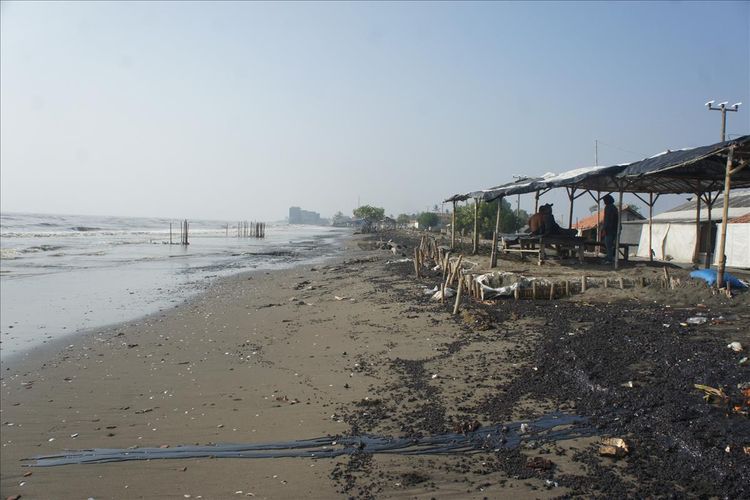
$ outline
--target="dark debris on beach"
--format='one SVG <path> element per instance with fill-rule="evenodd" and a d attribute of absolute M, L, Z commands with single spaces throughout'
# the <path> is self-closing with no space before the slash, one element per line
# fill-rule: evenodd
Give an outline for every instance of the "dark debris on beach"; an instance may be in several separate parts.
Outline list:
<path fill-rule="evenodd" d="M 403 435 L 427 435 L 448 432 L 453 419 L 496 424 L 519 418 L 534 418 L 551 407 L 589 418 L 601 436 L 620 436 L 630 442 L 630 453 L 617 463 L 601 456 L 593 443 L 572 453 L 555 447 L 554 443 L 537 443 L 531 446 L 533 453 L 553 453 L 548 462 L 529 463 L 522 449 L 500 449 L 477 465 L 477 461 L 455 456 L 449 468 L 482 476 L 498 472 L 510 479 L 543 478 L 548 488 L 565 487 L 563 497 L 580 495 L 590 497 L 750 498 L 750 425 L 747 402 L 750 368 L 738 363 L 743 354 L 726 347 L 739 332 L 748 332 L 750 325 L 746 297 L 714 300 L 709 307 L 695 303 L 676 305 L 625 300 L 611 302 L 498 300 L 494 305 L 474 303 L 465 306 L 493 323 L 490 331 L 480 332 L 458 316 L 465 335 L 446 345 L 431 357 L 420 360 L 392 359 L 388 369 L 397 382 L 387 387 L 377 387 L 379 406 L 388 409 L 367 420 L 357 411 L 345 412 L 354 432 L 368 431 L 377 426 L 398 430 Z M 425 364 L 441 358 L 444 363 L 453 353 L 480 342 L 484 355 L 474 360 L 479 370 L 512 360 L 516 364 L 506 382 L 496 384 L 482 400 L 450 409 L 439 384 L 432 384 Z M 392 287 L 392 281 L 373 282 L 377 290 L 423 314 L 446 310 L 428 297 Z M 382 487 L 377 476 L 360 477 L 360 489 L 349 483 L 342 491 L 358 497 L 357 490 L 371 495 Z M 686 318 L 697 315 L 733 317 L 733 321 L 696 327 L 684 324 Z M 554 450 L 581 466 L 582 474 L 557 473 Z M 414 280 L 411 262 L 387 265 L 388 272 L 403 280 Z M 708 400 L 695 383 L 723 390 L 727 400 Z M 514 341 L 514 352 L 500 352 L 495 343 Z M 515 326 L 520 320 L 533 322 L 533 333 Z M 467 377 L 466 382 L 478 390 L 487 385 Z M 399 411 L 402 402 L 410 409 Z"/>

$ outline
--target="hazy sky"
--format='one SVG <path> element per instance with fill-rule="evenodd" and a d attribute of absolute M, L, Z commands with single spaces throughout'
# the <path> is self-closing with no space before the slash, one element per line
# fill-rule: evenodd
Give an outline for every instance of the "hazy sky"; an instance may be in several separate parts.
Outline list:
<path fill-rule="evenodd" d="M 389 214 L 423 210 L 450 195 L 510 181 L 513 175 L 532 175 L 590 165 L 594 163 L 594 139 L 600 140 L 600 165 L 635 160 L 662 151 L 718 141 L 721 115 L 702 106 L 708 99 L 747 103 L 727 118 L 729 134 L 750 134 L 750 3 L 407 3 L 269 3 L 167 2 L 2 2 L 0 9 L 0 210 L 7 211 L 274 220 L 284 217 L 290 204 L 332 215 L 337 209 L 349 214 L 359 201 L 384 207 Z M 547 196 L 565 213 L 564 192 Z M 584 200 L 576 212 L 582 217 L 591 203 Z M 532 196 L 526 196 L 521 206 L 533 206 Z"/>

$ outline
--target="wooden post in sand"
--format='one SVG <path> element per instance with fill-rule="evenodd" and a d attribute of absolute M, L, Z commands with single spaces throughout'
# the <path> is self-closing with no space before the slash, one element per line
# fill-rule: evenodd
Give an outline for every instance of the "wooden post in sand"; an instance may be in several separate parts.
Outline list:
<path fill-rule="evenodd" d="M 455 249 L 456 224 L 456 201 L 453 199 L 452 204 L 453 208 L 451 218 L 451 250 Z"/>
<path fill-rule="evenodd" d="M 182 235 L 181 242 L 182 245 L 188 245 L 189 243 L 188 233 L 189 229 L 189 225 L 187 219 L 186 219 L 182 222 L 181 227 L 182 225 L 182 232 L 181 230 Z"/>
<path fill-rule="evenodd" d="M 463 259 L 463 255 L 459 255 L 459 257 L 455 266 L 450 282 L 452 283 L 457 279 L 459 274 L 460 274 L 462 259 Z"/>
<path fill-rule="evenodd" d="M 459 278 L 457 287 L 456 298 L 453 311 L 453 315 L 454 315 L 458 314 L 460 306 L 462 295 L 462 280 L 460 279 Z"/>
<path fill-rule="evenodd" d="M 173 244 L 172 233 L 172 223 L 170 222 L 169 234 L 169 238 L 170 244 L 171 245 Z"/>
<path fill-rule="evenodd" d="M 419 259 L 419 251 L 417 247 L 415 247 L 414 252 L 414 263 L 415 273 L 418 280 L 420 278 Z"/>
<path fill-rule="evenodd" d="M 498 237 L 500 222 L 501 209 L 503 197 L 497 198 L 497 203 L 496 220 L 495 229 L 493 235 L 491 255 L 490 266 L 492 268 L 496 267 L 497 263 L 497 253 Z"/>
<path fill-rule="evenodd" d="M 474 215 L 473 238 L 473 247 L 472 254 L 477 256 L 478 252 L 479 238 L 478 229 L 479 207 L 479 199 L 475 197 Z"/>
<path fill-rule="evenodd" d="M 582 275 L 581 280 L 581 291 L 584 292 L 586 291 L 587 287 L 587 280 L 586 275 Z"/>

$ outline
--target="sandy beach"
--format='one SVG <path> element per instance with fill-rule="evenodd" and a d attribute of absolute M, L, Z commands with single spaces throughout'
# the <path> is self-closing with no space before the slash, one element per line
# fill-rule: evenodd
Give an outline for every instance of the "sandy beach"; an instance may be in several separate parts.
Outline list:
<path fill-rule="evenodd" d="M 390 497 L 541 498 L 577 495 L 600 497 L 649 496 L 748 496 L 750 428 L 746 414 L 704 401 L 694 384 L 722 387 L 735 402 L 748 379 L 748 366 L 738 364 L 745 353 L 726 348 L 734 340 L 750 346 L 748 293 L 729 299 L 694 286 L 674 290 L 595 288 L 563 300 L 468 302 L 462 314 L 452 317 L 449 305 L 430 300 L 421 288 L 434 286 L 439 270 L 417 281 L 410 262 L 391 264 L 397 258 L 377 245 L 378 236 L 355 236 L 341 259 L 318 265 L 240 275 L 220 280 L 194 300 L 135 322 L 96 330 L 35 351 L 21 361 L 7 360 L 2 366 L 2 497 L 41 498 L 385 498 Z M 334 458 L 196 459 L 139 461 L 26 468 L 34 462 L 21 460 L 68 449 L 152 447 L 170 450 L 180 445 L 281 442 L 331 436 L 331 447 L 340 436 L 368 434 L 416 439 L 453 432 L 469 434 L 477 427 L 538 418 L 554 410 L 589 417 L 592 435 L 570 439 L 536 439 L 532 432 L 519 446 L 464 453 L 421 455 L 367 453 L 367 448 Z M 630 455 L 618 460 L 598 455 L 598 444 L 602 436 L 623 437 L 631 443 Z M 500 266 L 532 274 L 581 271 L 502 260 Z M 661 267 L 629 266 L 621 274 L 637 276 L 662 273 Z M 696 313 L 710 319 L 703 325 L 680 325 Z M 396 234 L 411 250 L 414 237 Z M 614 273 L 594 265 L 589 275 Z"/>

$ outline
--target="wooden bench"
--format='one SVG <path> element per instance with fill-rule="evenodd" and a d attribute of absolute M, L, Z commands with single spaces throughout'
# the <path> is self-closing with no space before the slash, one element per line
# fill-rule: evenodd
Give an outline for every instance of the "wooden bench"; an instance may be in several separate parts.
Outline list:
<path fill-rule="evenodd" d="M 522 258 L 528 254 L 537 255 L 539 265 L 541 265 L 546 258 L 546 250 L 554 247 L 560 256 L 566 253 L 577 255 L 579 262 L 583 262 L 584 253 L 586 241 L 580 237 L 550 236 L 520 236 L 516 239 L 518 247 L 516 248 L 512 247 L 508 241 L 503 240 L 503 247 L 501 250 L 505 253 L 520 253 Z"/>

